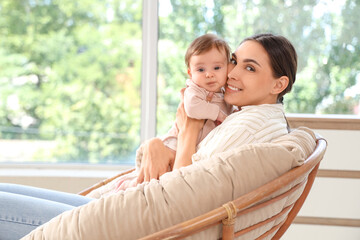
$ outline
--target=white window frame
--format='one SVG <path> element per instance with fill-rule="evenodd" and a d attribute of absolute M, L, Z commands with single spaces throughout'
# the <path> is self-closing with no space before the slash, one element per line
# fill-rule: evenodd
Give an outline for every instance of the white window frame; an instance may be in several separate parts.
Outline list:
<path fill-rule="evenodd" d="M 24 184 L 71 192 L 74 190 L 65 184 L 58 184 L 62 180 L 66 179 L 74 180 L 74 178 L 86 178 L 85 185 L 89 180 L 97 183 L 99 177 L 102 179 L 113 175 L 114 170 L 117 173 L 133 166 L 121 165 L 111 165 L 95 164 L 97 165 L 89 164 L 35 164 L 16 163 L 6 164 L 0 163 L 0 179 L 4 182 L 11 182 L 20 184 Z M 158 0 L 142 0 L 142 50 L 141 105 L 141 124 L 140 128 L 141 142 L 156 136 L 156 117 L 157 95 L 157 74 L 158 64 L 157 55 L 158 35 Z M 42 185 L 43 179 L 47 179 L 47 185 Z M 79 168 L 83 172 L 79 177 Z M 93 173 L 98 171 L 98 175 Z"/>
<path fill-rule="evenodd" d="M 158 0 L 143 0 L 142 19 L 142 66 L 141 89 L 141 115 L 140 138 L 141 142 L 156 136 L 156 120 L 157 98 L 157 74 L 158 62 L 157 58 L 158 44 Z"/>

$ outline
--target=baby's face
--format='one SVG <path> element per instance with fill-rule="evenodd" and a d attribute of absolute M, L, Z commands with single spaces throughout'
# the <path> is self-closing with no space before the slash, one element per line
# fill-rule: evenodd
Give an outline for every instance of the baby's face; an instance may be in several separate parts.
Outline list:
<path fill-rule="evenodd" d="M 199 86 L 211 92 L 219 92 L 221 88 L 225 85 L 227 78 L 227 64 L 228 66 L 227 57 L 224 51 L 220 51 L 213 47 L 211 50 L 202 54 L 192 56 L 190 60 L 189 65 L 188 73 L 191 79 Z"/>

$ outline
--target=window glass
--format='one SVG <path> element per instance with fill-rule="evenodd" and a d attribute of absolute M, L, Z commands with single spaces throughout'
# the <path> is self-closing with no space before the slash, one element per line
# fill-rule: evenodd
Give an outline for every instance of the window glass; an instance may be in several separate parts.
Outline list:
<path fill-rule="evenodd" d="M 159 4 L 160 23 L 158 93 L 158 134 L 164 134 L 170 128 L 171 122 L 175 117 L 175 113 L 179 98 L 179 90 L 185 86 L 185 81 L 187 77 L 184 59 L 186 48 L 194 38 L 209 32 L 216 33 L 228 41 L 233 51 L 234 51 L 243 38 L 257 33 L 266 32 L 283 35 L 292 41 L 298 53 L 298 70 L 297 79 L 292 93 L 285 96 L 284 104 L 288 113 L 345 114 L 359 114 L 360 94 L 360 27 L 360 19 L 358 15 L 360 8 L 359 1 L 353 0 L 321 1 L 303 1 L 287 0 L 282 2 L 271 0 L 267 1 L 255 0 L 251 1 L 211 0 L 161 0 Z"/>
<path fill-rule="evenodd" d="M 141 1 L 125 0 L 25 0 L 21 1 L 1 0 L 0 6 L 0 162 L 67 162 L 102 163 L 125 163 L 134 159 L 134 152 L 139 144 L 140 107 L 141 49 Z"/>

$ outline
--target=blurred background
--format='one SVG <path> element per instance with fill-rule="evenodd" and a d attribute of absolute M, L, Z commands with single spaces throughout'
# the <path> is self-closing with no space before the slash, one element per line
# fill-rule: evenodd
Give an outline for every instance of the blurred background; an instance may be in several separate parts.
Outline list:
<path fill-rule="evenodd" d="M 142 12 L 142 1 L 126 0 L 1 0 L 0 5 L 0 163 L 78 163 L 133 164 L 135 151 L 140 143 L 141 86 Z M 285 97 L 285 108 L 288 113 L 299 113 L 349 115 L 359 115 L 360 91 L 360 2 L 356 0 L 336 1 L 314 0 L 301 1 L 289 0 L 159 0 L 159 15 L 158 70 L 157 80 L 156 135 L 165 134 L 171 126 L 179 100 L 179 90 L 184 87 L 187 76 L 184 55 L 187 47 L 193 39 L 205 33 L 215 33 L 227 40 L 234 51 L 242 39 L 255 33 L 266 32 L 283 35 L 291 40 L 297 50 L 299 59 L 298 75 L 293 91 Z"/>

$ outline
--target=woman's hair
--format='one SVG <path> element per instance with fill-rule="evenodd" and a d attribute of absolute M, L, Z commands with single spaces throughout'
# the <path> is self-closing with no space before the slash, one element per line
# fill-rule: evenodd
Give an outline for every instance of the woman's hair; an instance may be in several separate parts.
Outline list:
<path fill-rule="evenodd" d="M 214 47 L 220 52 L 225 51 L 223 52 L 227 55 L 226 56 L 228 63 L 230 59 L 230 48 L 226 41 L 213 34 L 206 34 L 197 38 L 191 43 L 186 52 L 185 57 L 185 62 L 188 68 L 189 66 L 190 58 L 193 56 L 202 54 L 207 52 L 214 48 Z"/>
<path fill-rule="evenodd" d="M 268 33 L 264 34 L 258 34 L 247 38 L 242 41 L 242 43 L 246 41 L 252 40 L 257 42 L 261 44 L 267 52 L 270 60 L 270 64 L 273 72 L 273 75 L 276 79 L 282 76 L 286 76 L 290 79 L 288 85 L 278 96 L 278 102 L 283 102 L 283 97 L 286 93 L 291 91 L 293 85 L 296 79 L 297 63 L 297 54 L 295 49 L 289 40 L 282 36 L 278 36 L 271 34 Z"/>

